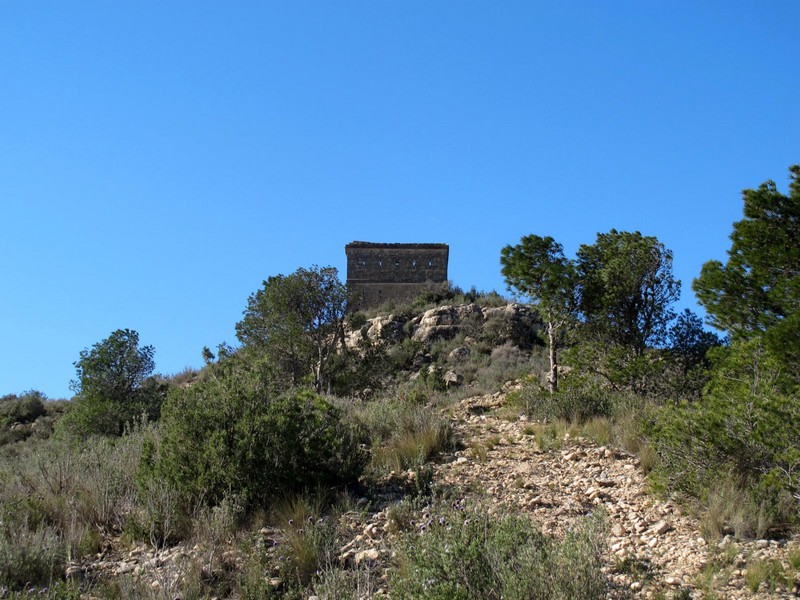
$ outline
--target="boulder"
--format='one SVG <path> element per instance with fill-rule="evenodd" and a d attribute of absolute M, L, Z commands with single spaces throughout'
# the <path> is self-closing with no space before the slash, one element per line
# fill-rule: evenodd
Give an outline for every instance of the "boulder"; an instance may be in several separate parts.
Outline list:
<path fill-rule="evenodd" d="M 406 319 L 398 315 L 391 315 L 385 316 L 380 316 L 369 321 L 369 327 L 367 334 L 370 340 L 377 341 L 384 341 L 392 344 L 396 344 L 403 340 L 406 336 L 404 328 Z"/>
<path fill-rule="evenodd" d="M 449 359 L 453 361 L 459 362 L 468 359 L 471 353 L 469 348 L 465 346 L 458 346 L 449 353 Z"/>
<path fill-rule="evenodd" d="M 463 375 L 459 374 L 454 371 L 448 371 L 444 374 L 443 379 L 447 388 L 457 387 L 463 384 L 464 379 Z"/>
<path fill-rule="evenodd" d="M 515 303 L 510 303 L 502 307 L 488 307 L 483 309 L 484 322 L 483 335 L 488 338 L 493 345 L 501 345 L 506 342 L 510 342 L 521 348 L 530 348 L 537 342 L 536 332 L 542 329 L 542 324 L 538 315 L 527 306 Z"/>
<path fill-rule="evenodd" d="M 458 311 L 452 306 L 443 306 L 431 309 L 425 312 L 420 319 L 413 335 L 413 339 L 425 343 L 430 343 L 439 339 L 452 339 L 458 332 L 460 320 L 458 315 Z"/>

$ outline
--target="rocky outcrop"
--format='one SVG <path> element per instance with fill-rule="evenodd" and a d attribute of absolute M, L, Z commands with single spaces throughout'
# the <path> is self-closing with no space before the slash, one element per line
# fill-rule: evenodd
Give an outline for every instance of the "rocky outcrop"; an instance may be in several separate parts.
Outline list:
<path fill-rule="evenodd" d="M 431 343 L 440 339 L 452 339 L 459 331 L 460 320 L 457 309 L 451 306 L 441 306 L 427 311 L 420 316 L 412 320 L 414 328 L 413 339 L 424 343 Z"/>
<path fill-rule="evenodd" d="M 367 332 L 367 336 L 372 342 L 384 341 L 390 344 L 398 344 L 405 336 L 404 327 L 407 319 L 397 315 L 390 314 L 390 315 L 377 317 L 371 320 Z"/>
<path fill-rule="evenodd" d="M 401 342 L 407 335 L 404 329 L 408 319 L 400 315 L 391 314 L 379 316 L 367 321 L 363 326 L 357 329 L 347 331 L 345 338 L 345 343 L 348 348 L 355 348 L 365 341 L 376 342 L 381 342 L 389 344 L 396 344 Z"/>
<path fill-rule="evenodd" d="M 515 303 L 510 303 L 501 307 L 490 307 L 483 309 L 483 334 L 493 340 L 493 345 L 500 345 L 509 342 L 522 348 L 529 348 L 537 343 L 537 332 L 544 328 L 538 315 L 527 306 Z"/>
<path fill-rule="evenodd" d="M 412 318 L 394 314 L 379 316 L 367 321 L 363 326 L 346 334 L 347 347 L 354 348 L 365 340 L 395 344 L 410 336 L 414 340 L 429 345 L 435 341 L 452 339 L 460 333 L 466 334 L 471 340 L 482 339 L 494 345 L 500 345 L 509 342 L 526 349 L 535 343 L 537 330 L 542 327 L 533 311 L 525 305 L 511 303 L 500 307 L 481 307 L 476 304 L 453 306 L 448 305 L 432 308 Z"/>

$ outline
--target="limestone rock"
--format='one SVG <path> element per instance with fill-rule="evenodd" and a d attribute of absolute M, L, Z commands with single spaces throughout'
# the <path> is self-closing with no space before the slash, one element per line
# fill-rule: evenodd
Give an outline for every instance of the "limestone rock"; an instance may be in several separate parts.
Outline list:
<path fill-rule="evenodd" d="M 471 351 L 467 346 L 458 346 L 449 353 L 448 358 L 452 361 L 461 361 L 465 360 L 470 357 Z"/>
<path fill-rule="evenodd" d="M 459 374 L 454 371 L 447 371 L 443 377 L 444 382 L 447 388 L 455 387 L 459 386 L 463 384 L 464 379 L 463 375 Z"/>
<path fill-rule="evenodd" d="M 458 325 L 460 321 L 457 310 L 451 306 L 442 306 L 428 310 L 423 314 L 413 335 L 413 339 L 425 343 L 430 343 L 439 339 L 452 339 L 458 332 Z"/>
<path fill-rule="evenodd" d="M 484 334 L 492 338 L 492 343 L 499 345 L 509 342 L 521 347 L 529 347 L 536 342 L 536 331 L 543 329 L 540 320 L 536 314 L 527 306 L 515 303 L 510 303 L 505 306 L 499 307 L 487 307 L 482 310 L 484 321 Z"/>
<path fill-rule="evenodd" d="M 356 567 L 363 563 L 368 564 L 374 564 L 379 559 L 380 555 L 379 551 L 374 548 L 369 548 L 371 549 L 364 550 L 355 554 L 355 558 L 354 559 Z"/>
<path fill-rule="evenodd" d="M 402 341 L 406 336 L 404 327 L 406 322 L 405 318 L 393 314 L 386 316 L 380 316 L 371 320 L 367 334 L 368 338 L 373 341 L 384 341 L 392 344 L 396 344 Z"/>
<path fill-rule="evenodd" d="M 672 529 L 672 526 L 668 522 L 664 520 L 660 520 L 652 527 L 652 531 L 658 535 L 662 535 L 666 533 Z"/>

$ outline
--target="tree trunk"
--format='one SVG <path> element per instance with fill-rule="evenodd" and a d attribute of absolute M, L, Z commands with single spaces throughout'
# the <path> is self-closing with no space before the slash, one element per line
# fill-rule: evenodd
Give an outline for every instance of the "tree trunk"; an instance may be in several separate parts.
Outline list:
<path fill-rule="evenodd" d="M 548 387 L 549 393 L 553 394 L 557 391 L 558 381 L 557 341 L 556 336 L 556 328 L 552 322 L 548 322 L 548 336 L 549 348 L 550 370 L 547 377 Z"/>
<path fill-rule="evenodd" d="M 323 356 L 323 350 L 321 346 L 318 346 L 318 359 L 314 367 L 314 384 L 315 390 L 317 394 L 321 394 L 323 390 L 324 386 L 323 377 L 323 365 L 324 361 Z"/>

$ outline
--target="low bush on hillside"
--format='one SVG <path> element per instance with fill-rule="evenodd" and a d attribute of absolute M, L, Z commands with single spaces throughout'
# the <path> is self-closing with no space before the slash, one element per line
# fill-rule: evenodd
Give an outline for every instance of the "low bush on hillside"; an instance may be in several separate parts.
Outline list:
<path fill-rule="evenodd" d="M 379 477 L 392 471 L 399 471 L 418 468 L 438 453 L 449 447 L 452 441 L 452 428 L 448 420 L 429 404 L 428 396 L 416 388 L 412 388 L 405 397 L 390 399 L 386 398 L 364 403 L 347 403 L 344 407 L 348 415 L 348 419 L 359 423 L 369 435 L 371 452 L 370 461 L 366 470 L 368 474 Z"/>
<path fill-rule="evenodd" d="M 20 397 L 13 393 L 0 398 L 0 425 L 4 425 L 9 426 L 15 423 L 31 423 L 41 416 L 46 415 L 46 409 L 45 405 L 46 397 L 38 391 L 24 392 Z"/>
<path fill-rule="evenodd" d="M 119 439 L 99 438 L 84 446 L 57 437 L 5 448 L 0 455 L 0 580 L 12 590 L 19 590 L 28 585 L 48 585 L 54 577 L 59 578 L 68 558 L 76 559 L 99 552 L 103 534 L 118 534 L 123 531 L 131 510 L 140 500 L 135 483 L 136 469 L 144 440 L 153 434 L 151 427 L 138 427 Z"/>
<path fill-rule="evenodd" d="M 604 562 L 603 520 L 600 514 L 587 518 L 580 528 L 569 533 L 563 541 L 554 540 L 541 533 L 526 518 L 509 515 L 491 515 L 479 509 L 465 509 L 462 505 L 430 507 L 423 512 L 421 522 L 409 521 L 410 530 L 402 534 L 397 568 L 391 577 L 392 598 L 457 600 L 526 599 L 598 599 L 606 597 L 606 580 L 602 569 Z"/>
<path fill-rule="evenodd" d="M 614 395 L 608 391 L 598 387 L 565 387 L 553 394 L 542 388 L 538 381 L 528 380 L 520 390 L 513 392 L 510 396 L 510 402 L 524 408 L 529 418 L 541 420 L 564 420 L 569 422 L 582 423 L 594 417 L 611 417 L 614 411 Z"/>
<path fill-rule="evenodd" d="M 237 495 L 247 509 L 284 493 L 319 486 L 336 486 L 357 480 L 369 457 L 362 445 L 366 440 L 362 429 L 344 421 L 340 410 L 328 401 L 308 391 L 298 391 L 276 396 L 254 373 L 243 371 L 206 380 L 187 388 L 172 388 L 162 411 L 162 435 L 159 443 L 150 445 L 142 462 L 140 482 L 163 480 L 173 485 L 187 507 L 200 500 L 213 506 L 229 494 Z"/>
<path fill-rule="evenodd" d="M 649 434 L 661 464 L 658 474 L 665 486 L 697 498 L 721 514 L 739 515 L 736 533 L 744 536 L 761 535 L 788 529 L 800 523 L 800 428 L 800 409 L 793 381 L 785 375 L 777 361 L 756 341 L 721 351 L 712 379 L 703 397 L 698 401 L 663 406 Z M 736 489 L 725 495 L 729 502 L 752 507 L 746 512 L 747 520 L 742 522 L 741 511 L 720 507 L 720 481 L 726 481 Z"/>
<path fill-rule="evenodd" d="M 22 441 L 32 438 L 37 439 L 47 438 L 52 434 L 55 420 L 67 409 L 68 403 L 64 401 L 49 401 L 44 394 L 35 390 L 30 390 L 19 395 L 15 394 L 10 394 L 0 397 L 0 446 Z"/>

